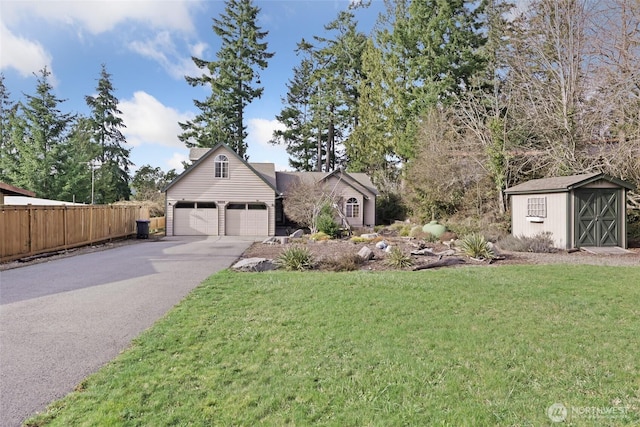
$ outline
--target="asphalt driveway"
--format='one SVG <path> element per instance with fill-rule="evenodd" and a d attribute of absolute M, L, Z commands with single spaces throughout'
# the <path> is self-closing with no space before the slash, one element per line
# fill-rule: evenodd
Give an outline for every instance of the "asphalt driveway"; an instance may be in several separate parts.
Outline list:
<path fill-rule="evenodd" d="M 44 409 L 46 405 L 70 392 L 84 377 L 97 370 L 127 347 L 132 339 L 149 327 L 210 274 L 230 266 L 256 238 L 228 237 L 168 238 L 157 241 L 147 241 L 0 272 L 0 427 L 19 426 L 24 419 Z"/>

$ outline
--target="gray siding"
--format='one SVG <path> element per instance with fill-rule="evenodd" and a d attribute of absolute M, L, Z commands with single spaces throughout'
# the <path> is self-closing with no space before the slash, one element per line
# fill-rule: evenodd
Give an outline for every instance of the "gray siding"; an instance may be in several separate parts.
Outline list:
<path fill-rule="evenodd" d="M 219 147 L 216 151 L 203 160 L 181 180 L 176 182 L 166 193 L 166 225 L 167 235 L 173 235 L 173 207 L 177 201 L 212 201 L 217 203 L 219 215 L 218 222 L 219 234 L 223 235 L 225 228 L 225 208 L 227 203 L 240 202 L 262 202 L 267 205 L 269 213 L 269 224 L 268 228 L 270 236 L 275 234 L 275 191 L 238 158 L 223 147 Z M 214 164 L 217 154 L 226 154 L 229 160 L 229 178 L 215 178 L 214 171 Z"/>

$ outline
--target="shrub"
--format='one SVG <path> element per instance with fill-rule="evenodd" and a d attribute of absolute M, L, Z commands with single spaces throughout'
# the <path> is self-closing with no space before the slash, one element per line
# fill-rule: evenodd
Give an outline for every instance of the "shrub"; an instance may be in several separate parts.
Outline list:
<path fill-rule="evenodd" d="M 287 271 L 302 271 L 312 269 L 314 263 L 313 256 L 307 248 L 298 246 L 293 246 L 282 251 L 276 260 L 277 264 Z"/>
<path fill-rule="evenodd" d="M 369 242 L 372 240 L 359 236 L 354 236 L 350 238 L 350 241 L 354 243 L 364 243 Z"/>
<path fill-rule="evenodd" d="M 413 261 L 410 256 L 406 255 L 400 248 L 396 247 L 392 247 L 385 257 L 384 262 L 388 266 L 396 268 L 405 268 L 409 267 L 413 265 Z"/>
<path fill-rule="evenodd" d="M 322 213 L 317 219 L 317 227 L 318 231 L 324 233 L 332 238 L 334 238 L 338 236 L 340 232 L 340 227 L 334 220 L 332 215 L 328 213 Z"/>
<path fill-rule="evenodd" d="M 412 226 L 408 224 L 405 224 L 400 228 L 398 232 L 399 236 L 404 237 L 409 237 L 411 232 Z"/>
<path fill-rule="evenodd" d="M 494 257 L 494 253 L 489 243 L 483 235 L 477 233 L 473 233 L 464 237 L 461 241 L 461 245 L 460 247 L 463 253 L 473 258 L 485 259 L 489 259 Z"/>
<path fill-rule="evenodd" d="M 551 238 L 551 233 L 547 232 L 542 232 L 531 237 L 521 236 L 515 237 L 517 236 L 508 235 L 499 240 L 498 245 L 500 248 L 508 251 L 519 252 L 550 253 L 555 252 L 556 249 L 553 245 L 553 241 Z"/>
<path fill-rule="evenodd" d="M 330 236 L 323 232 L 316 232 L 318 233 L 311 234 L 308 238 L 314 241 L 325 241 L 330 239 Z"/>
<path fill-rule="evenodd" d="M 337 272 L 346 271 L 354 271 L 360 269 L 365 260 L 357 254 L 351 254 L 349 255 L 323 259 L 321 263 L 321 267 L 326 270 Z"/>

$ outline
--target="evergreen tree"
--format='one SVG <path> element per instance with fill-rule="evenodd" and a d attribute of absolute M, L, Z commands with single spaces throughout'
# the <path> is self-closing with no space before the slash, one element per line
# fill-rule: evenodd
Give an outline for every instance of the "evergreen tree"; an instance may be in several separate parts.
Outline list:
<path fill-rule="evenodd" d="M 4 74 L 0 73 L 0 181 L 12 183 L 17 171 L 16 165 L 18 160 L 15 144 L 13 140 L 14 136 L 14 131 L 19 131 L 14 125 L 17 119 L 18 105 L 12 102 L 8 91 L 4 83 Z"/>
<path fill-rule="evenodd" d="M 330 171 L 343 161 L 340 151 L 344 144 L 346 138 L 358 124 L 358 102 L 362 55 L 367 37 L 358 31 L 352 12 L 340 12 L 335 20 L 325 26 L 325 30 L 337 33 L 332 38 L 314 37 L 315 45 L 303 40 L 298 44 L 298 52 L 305 55 L 299 66 L 294 69 L 294 77 L 289 83 L 285 107 L 277 119 L 286 126 L 286 131 L 276 131 L 272 142 L 285 144 L 290 155 L 290 164 L 298 169 L 307 170 Z"/>
<path fill-rule="evenodd" d="M 271 141 L 272 144 L 282 144 L 286 146 L 286 150 L 289 155 L 289 165 L 297 170 L 308 171 L 316 170 L 318 164 L 321 160 L 316 149 L 316 145 L 314 140 L 311 119 L 310 102 L 313 89 L 312 80 L 314 69 L 314 59 L 305 48 L 311 46 L 303 39 L 298 45 L 298 52 L 307 53 L 298 66 L 294 68 L 294 77 L 287 83 L 288 92 L 286 97 L 283 101 L 284 107 L 279 115 L 276 115 L 276 119 L 285 126 L 285 130 L 276 130 Z"/>
<path fill-rule="evenodd" d="M 186 77 L 187 82 L 193 86 L 210 85 L 212 93 L 205 101 L 194 100 L 194 104 L 202 111 L 192 120 L 180 124 L 183 131 L 179 138 L 189 146 L 211 147 L 220 142 L 226 143 L 242 157 L 246 158 L 247 145 L 245 139 L 247 135 L 244 114 L 246 107 L 255 99 L 262 95 L 264 88 L 260 86 L 259 70 L 265 70 L 268 64 L 267 60 L 275 54 L 267 52 L 267 43 L 261 41 L 269 34 L 257 26 L 257 17 L 260 9 L 253 5 L 253 0 L 227 0 L 224 13 L 217 19 L 213 18 L 213 30 L 223 43 L 217 54 L 217 60 L 211 61 L 193 57 L 194 64 L 204 72 L 200 77 Z"/>
<path fill-rule="evenodd" d="M 320 65 L 316 71 L 314 78 L 317 83 L 317 90 L 312 98 L 312 103 L 318 123 L 323 123 L 326 130 L 326 142 L 325 171 L 331 171 L 341 162 L 338 155 L 338 147 L 344 144 L 346 138 L 358 124 L 358 110 L 359 84 L 362 77 L 362 55 L 366 41 L 366 36 L 357 30 L 357 25 L 354 14 L 350 11 L 341 11 L 336 19 L 325 26 L 325 30 L 337 32 L 333 38 L 314 37 L 320 46 L 316 51 L 317 61 Z"/>
<path fill-rule="evenodd" d="M 114 89 L 111 80 L 111 76 L 103 63 L 97 88 L 97 96 L 85 96 L 87 105 L 91 108 L 91 116 L 89 120 L 92 131 L 92 141 L 99 146 L 100 150 L 96 159 L 100 165 L 95 177 L 95 202 L 105 204 L 120 200 L 128 200 L 130 196 L 129 179 L 129 167 L 133 164 L 129 159 L 130 149 L 125 148 L 126 140 L 121 131 L 125 126 L 120 116 L 121 112 L 118 108 L 119 100 L 113 95 Z"/>
<path fill-rule="evenodd" d="M 80 117 L 73 123 L 66 145 L 67 154 L 63 167 L 62 184 L 60 192 L 60 199 L 65 200 L 88 204 L 93 203 L 95 196 L 95 170 L 93 170 L 96 166 L 95 159 L 99 157 L 101 152 L 101 148 L 98 144 L 94 142 L 94 125 L 90 118 Z"/>
<path fill-rule="evenodd" d="M 388 95 L 385 90 L 385 82 L 387 78 L 384 67 L 382 52 L 374 46 L 373 40 L 369 39 L 363 54 L 363 72 L 364 76 L 360 83 L 360 95 L 358 102 L 359 123 L 346 142 L 346 152 L 348 156 L 350 171 L 365 172 L 370 176 L 376 178 L 389 175 L 391 170 L 390 162 L 392 153 L 390 138 L 389 120 L 384 111 L 387 104 Z"/>
<path fill-rule="evenodd" d="M 63 170 L 67 130 L 73 119 L 72 114 L 62 113 L 57 106 L 64 101 L 55 97 L 52 92 L 52 87 L 49 81 L 50 73 L 45 66 L 37 77 L 36 95 L 25 95 L 27 104 L 21 104 L 21 109 L 24 113 L 23 123 L 19 125 L 14 138 L 18 160 L 18 173 L 14 181 L 15 185 L 35 192 L 38 197 L 58 199 L 63 185 L 61 174 Z"/>

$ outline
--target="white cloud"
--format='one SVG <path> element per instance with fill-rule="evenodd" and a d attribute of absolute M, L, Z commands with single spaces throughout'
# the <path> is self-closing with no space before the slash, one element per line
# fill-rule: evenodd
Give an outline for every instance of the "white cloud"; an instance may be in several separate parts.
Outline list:
<path fill-rule="evenodd" d="M 284 130 L 285 126 L 280 122 L 276 120 L 270 120 L 258 118 L 249 119 L 247 126 L 248 127 L 247 132 L 248 132 L 247 143 L 250 145 L 256 143 L 266 147 L 272 147 L 274 146 L 268 142 L 272 139 L 274 130 Z"/>
<path fill-rule="evenodd" d="M 169 169 L 175 169 L 177 173 L 181 173 L 184 169 L 182 162 L 188 162 L 189 160 L 187 155 L 183 153 L 174 152 L 172 156 L 166 163 Z"/>
<path fill-rule="evenodd" d="M 181 51 L 177 49 L 169 31 L 162 31 L 157 34 L 155 38 L 143 41 L 136 41 L 129 43 L 129 49 L 141 55 L 157 62 L 166 70 L 168 74 L 177 79 L 183 79 L 185 75 L 194 76 L 201 74 L 201 71 L 194 64 L 190 56 L 183 56 Z M 203 43 L 198 43 L 188 47 L 192 55 L 198 57 L 206 49 L 207 45 Z"/>
<path fill-rule="evenodd" d="M 57 22 L 67 25 L 76 25 L 93 34 L 100 34 L 114 29 L 117 25 L 129 21 L 143 22 L 153 28 L 166 28 L 186 32 L 194 32 L 194 26 L 191 16 L 191 9 L 200 6 L 200 2 L 192 0 L 176 0 L 160 2 L 149 0 L 109 1 L 104 0 L 96 1 L 74 0 L 76 1 L 26 1 L 6 2 L 3 6 L 3 14 L 7 14 L 8 19 L 28 19 L 31 23 L 35 17 L 51 22 Z"/>
<path fill-rule="evenodd" d="M 52 60 L 51 56 L 40 43 L 31 41 L 27 39 L 15 35 L 0 21 L 0 40 L 2 40 L 0 54 L 0 70 L 5 69 L 12 68 L 16 70 L 23 76 L 28 77 L 34 72 L 42 69 L 46 66 L 49 71 L 53 70 L 51 66 Z M 55 79 L 53 75 L 49 78 L 51 83 L 55 86 Z"/>
<path fill-rule="evenodd" d="M 184 148 L 184 144 L 177 138 L 181 131 L 178 122 L 185 122 L 194 116 L 190 113 L 181 113 L 174 109 L 164 105 L 152 96 L 142 91 L 137 91 L 131 100 L 124 100 L 119 103 L 119 107 L 122 112 L 122 117 L 126 127 L 123 132 L 129 143 L 134 146 L 146 144 L 156 144 L 164 146 Z"/>

